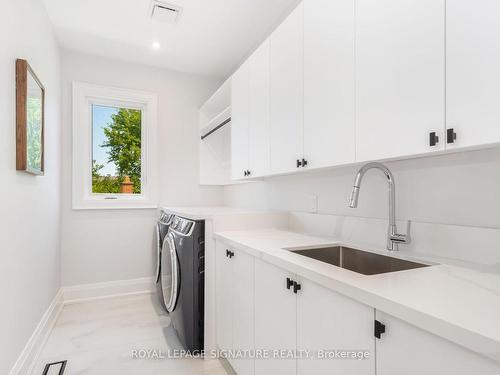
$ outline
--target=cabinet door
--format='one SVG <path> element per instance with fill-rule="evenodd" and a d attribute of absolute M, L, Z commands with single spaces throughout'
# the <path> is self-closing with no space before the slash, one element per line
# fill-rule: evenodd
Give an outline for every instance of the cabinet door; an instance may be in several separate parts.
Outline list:
<path fill-rule="evenodd" d="M 477 145 L 500 142 L 500 69 L 500 24 L 498 20 L 500 16 L 500 2 L 496 0 L 448 0 L 446 11 L 446 42 L 447 57 L 446 61 L 447 89 L 447 127 L 454 129 L 457 134 L 456 142 L 447 144 L 447 148 Z"/>
<path fill-rule="evenodd" d="M 250 177 L 256 177 L 263 176 L 269 173 L 270 163 L 269 128 L 269 40 L 266 40 L 253 54 L 248 60 L 250 81 L 249 86 L 250 91 L 249 96 L 250 120 L 249 127 L 249 169 L 251 173 Z"/>
<path fill-rule="evenodd" d="M 306 375 L 310 374 L 321 375 L 339 374 L 348 375 L 375 375 L 375 345 L 373 333 L 374 315 L 374 309 L 329 290 L 307 280 L 300 280 L 301 287 L 297 299 L 297 350 L 307 350 L 313 353 L 323 350 L 352 350 L 369 352 L 369 358 L 361 360 L 355 359 L 322 359 L 317 357 L 313 359 L 299 359 L 297 365 L 297 374 Z"/>
<path fill-rule="evenodd" d="M 244 179 L 244 172 L 248 169 L 249 135 L 248 131 L 249 129 L 250 114 L 249 105 L 249 71 L 247 61 L 233 75 L 231 79 L 231 170 L 233 179 Z"/>
<path fill-rule="evenodd" d="M 223 350 L 228 350 L 232 348 L 233 344 L 232 335 L 233 337 L 232 326 L 233 316 L 232 303 L 232 287 L 233 277 L 232 266 L 230 258 L 226 256 L 226 248 L 224 244 L 220 242 L 217 242 L 216 247 L 216 336 L 217 346 Z"/>
<path fill-rule="evenodd" d="M 429 152 L 433 150 L 441 150 L 444 146 L 444 79 L 445 62 L 444 55 L 444 0 L 356 0 L 356 157 L 358 161 L 388 158 Z M 430 147 L 429 132 L 436 132 L 440 137 L 440 142 L 434 147 Z"/>
<path fill-rule="evenodd" d="M 233 250 L 234 255 L 231 260 L 233 264 L 233 283 L 232 281 L 233 299 L 232 303 L 233 311 L 233 349 L 239 351 L 244 351 L 248 352 L 254 348 L 254 258 L 244 252 Z M 254 360 L 246 356 L 246 358 L 235 358 L 230 361 L 234 369 L 238 375 L 249 375 L 254 373 Z"/>
<path fill-rule="evenodd" d="M 296 347 L 296 295 L 286 287 L 286 277 L 293 278 L 293 276 L 281 269 L 255 258 L 255 346 L 256 350 L 272 351 L 277 350 L 289 350 L 294 351 Z M 271 355 L 269 359 L 255 359 L 255 375 L 292 375 L 296 373 L 296 361 L 292 359 L 275 358 Z"/>
<path fill-rule="evenodd" d="M 276 173 L 297 170 L 296 160 L 302 158 L 303 154 L 303 6 L 301 2 L 291 14 L 274 32 L 270 37 L 270 134 L 271 156 L 271 171 Z"/>
<path fill-rule="evenodd" d="M 355 158 L 355 151 L 354 64 L 354 2 L 350 0 L 304 0 L 304 156 L 308 161 L 308 166 L 312 168 L 330 166 L 353 162 Z"/>
<path fill-rule="evenodd" d="M 376 341 L 377 363 L 377 375 L 441 375 L 445 374 L 462 375 L 480 374 L 485 375 L 500 374 L 500 364 L 484 357 L 479 356 L 465 349 L 446 340 L 408 324 L 387 314 L 377 311 L 376 318 L 386 326 L 386 331 L 380 339 Z"/>

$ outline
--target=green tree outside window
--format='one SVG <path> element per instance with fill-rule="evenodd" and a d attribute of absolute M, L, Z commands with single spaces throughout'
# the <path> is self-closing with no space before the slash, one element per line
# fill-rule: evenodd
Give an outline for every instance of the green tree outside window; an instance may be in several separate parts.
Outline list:
<path fill-rule="evenodd" d="M 102 174 L 103 165 L 93 160 L 92 175 L 92 189 L 93 193 L 120 193 L 120 187 L 126 176 L 129 176 L 133 184 L 133 194 L 141 194 L 141 111 L 133 109 L 120 108 L 116 114 L 111 115 L 111 120 L 103 130 L 106 140 L 99 146 L 107 149 L 108 163 L 113 163 L 116 168 L 116 176 L 106 175 Z"/>

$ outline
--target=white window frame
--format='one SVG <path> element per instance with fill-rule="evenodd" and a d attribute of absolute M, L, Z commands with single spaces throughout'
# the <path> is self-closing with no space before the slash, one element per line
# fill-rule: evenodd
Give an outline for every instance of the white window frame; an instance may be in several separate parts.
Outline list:
<path fill-rule="evenodd" d="M 73 117 L 72 204 L 73 209 L 105 209 L 158 208 L 158 194 L 157 143 L 156 145 L 158 99 L 156 94 L 140 91 L 120 88 L 108 87 L 79 82 L 73 82 Z M 99 105 L 137 109 L 141 109 L 141 179 L 142 185 L 141 194 L 98 194 L 92 193 L 92 139 L 93 132 L 92 125 L 92 105 Z"/>

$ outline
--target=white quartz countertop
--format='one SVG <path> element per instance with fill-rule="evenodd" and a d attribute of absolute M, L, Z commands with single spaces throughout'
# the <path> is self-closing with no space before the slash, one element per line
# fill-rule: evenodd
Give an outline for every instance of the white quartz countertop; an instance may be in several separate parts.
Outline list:
<path fill-rule="evenodd" d="M 476 270 L 443 264 L 437 264 L 427 267 L 376 275 L 364 275 L 299 255 L 283 248 L 313 247 L 332 244 L 349 246 L 382 254 L 429 264 L 429 259 L 404 256 L 404 251 L 396 253 L 389 253 L 383 249 L 373 249 L 365 245 L 339 242 L 332 238 L 319 238 L 287 231 L 267 229 L 263 230 L 231 231 L 215 233 L 216 239 L 284 269 L 315 282 L 325 287 L 373 307 L 476 352 L 500 361 L 500 275 L 480 272 Z"/>
<path fill-rule="evenodd" d="M 261 211 L 242 209 L 226 206 L 188 206 L 184 207 L 161 207 L 162 210 L 169 213 L 191 219 L 196 220 L 212 219 L 213 217 L 221 215 L 232 215 L 247 214 L 260 213 L 264 211 Z"/>

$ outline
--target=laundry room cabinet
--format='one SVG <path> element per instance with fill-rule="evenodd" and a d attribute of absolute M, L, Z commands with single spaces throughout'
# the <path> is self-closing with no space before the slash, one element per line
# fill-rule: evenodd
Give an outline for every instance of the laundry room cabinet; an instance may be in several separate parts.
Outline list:
<path fill-rule="evenodd" d="M 355 162 L 355 140 L 354 51 L 354 33 L 355 27 L 354 4 L 353 0 L 303 0 L 304 12 L 304 119 L 303 130 L 304 158 L 307 162 L 307 168 L 318 168 Z"/>
<path fill-rule="evenodd" d="M 373 334 L 374 326 L 374 309 L 323 287 L 302 277 L 297 277 L 301 289 L 297 295 L 297 349 L 315 352 L 330 350 L 357 350 L 369 353 L 367 359 L 357 360 L 321 359 L 299 359 L 297 363 L 297 374 L 303 375 L 310 374 L 326 375 L 333 374 L 353 375 L 368 374 L 374 374 L 375 364 L 375 339 Z"/>
<path fill-rule="evenodd" d="M 229 359 L 230 363 L 238 374 L 272 375 L 328 375 L 332 374 L 353 375 L 440 375 L 444 374 L 465 375 L 475 374 L 494 375 L 499 374 L 500 364 L 438 336 L 381 311 L 322 286 L 310 280 L 241 250 L 226 246 L 223 241 L 217 239 L 217 303 L 217 347 L 227 350 L 254 350 L 263 354 L 255 359 Z M 367 353 L 362 359 L 327 359 L 335 351 L 352 351 Z"/>
<path fill-rule="evenodd" d="M 500 47 L 500 25 L 498 21 L 500 17 L 500 2 L 495 0 L 448 0 L 446 4 L 446 81 L 447 89 L 446 106 L 447 132 L 456 133 L 456 139 L 451 138 L 451 142 L 447 144 L 447 148 L 467 147 L 500 142 Z"/>
<path fill-rule="evenodd" d="M 270 146 L 269 121 L 269 40 L 265 40 L 259 47 L 250 57 L 248 61 L 249 65 L 249 103 L 250 113 L 249 136 L 249 168 L 250 173 L 249 177 L 260 177 L 269 174 L 270 168 Z"/>
<path fill-rule="evenodd" d="M 356 62 L 356 161 L 365 161 L 428 153 L 444 149 L 445 103 L 445 7 L 444 0 L 356 0 Z M 440 140 L 431 146 L 430 138 L 433 132 Z"/>
<path fill-rule="evenodd" d="M 267 39 L 250 57 L 232 77 L 232 109 L 233 107 L 231 140 L 232 148 L 232 175 L 234 179 L 243 179 L 263 176 L 269 174 L 270 162 L 269 131 L 269 42 Z"/>
<path fill-rule="evenodd" d="M 271 172 L 276 174 L 312 168 L 318 168 L 354 162 L 355 154 L 354 65 L 354 7 L 351 0 L 304 0 L 276 30 L 270 37 L 270 90 Z"/>
<path fill-rule="evenodd" d="M 500 145 L 500 48 L 493 48 L 500 44 L 500 2 L 493 0 L 323 0 L 303 0 L 232 77 L 232 110 L 233 118 L 232 147 L 233 179 L 245 179 L 378 160 L 392 160 L 433 154 L 439 152 Z"/>
<path fill-rule="evenodd" d="M 303 89 L 303 39 L 304 35 L 303 28 L 304 4 L 300 3 L 297 7 L 270 36 L 270 74 L 269 105 L 271 168 L 271 173 L 284 173 L 297 170 L 305 160 L 303 152 L 303 118 L 304 114 Z"/>
<path fill-rule="evenodd" d="M 217 244 L 216 253 L 216 339 L 218 348 L 222 350 L 230 350 L 233 344 L 232 337 L 232 323 L 233 319 L 232 298 L 233 293 L 232 289 L 233 283 L 233 267 L 229 257 L 222 245 Z"/>
<path fill-rule="evenodd" d="M 462 375 L 469 375 L 473 374 L 490 375 L 500 374 L 500 367 L 498 363 L 474 353 L 437 336 L 409 324 L 390 315 L 377 310 L 375 318 L 385 326 L 385 331 L 376 342 L 376 351 L 377 375 L 441 375 L 445 374 Z"/>
<path fill-rule="evenodd" d="M 221 243 L 217 243 L 216 252 L 216 336 L 217 346 L 222 350 L 248 352 L 254 348 L 254 258 L 244 252 L 230 248 Z M 228 360 L 238 375 L 249 375 L 254 373 L 254 359 L 248 356 L 230 356 Z"/>
<path fill-rule="evenodd" d="M 231 175 L 233 179 L 238 180 L 248 177 L 249 157 L 249 137 L 250 117 L 249 96 L 250 98 L 249 71 L 249 64 L 247 60 L 231 77 L 231 170 Z"/>
<path fill-rule="evenodd" d="M 275 350 L 294 351 L 296 347 L 296 327 L 297 323 L 296 310 L 296 296 L 293 292 L 293 274 L 268 263 L 255 259 L 255 349 L 271 352 Z M 255 375 L 264 375 L 268 374 L 281 375 L 291 375 L 296 374 L 296 363 L 295 359 L 276 358 L 255 359 Z"/>
<path fill-rule="evenodd" d="M 338 373 L 346 375 L 375 374 L 373 325 L 374 309 L 331 291 L 312 282 L 256 258 L 255 263 L 255 348 L 273 351 L 282 350 L 286 351 L 285 355 L 296 350 L 309 351 L 312 357 L 297 358 L 279 358 L 259 359 L 255 360 L 255 375 L 273 374 L 328 375 Z M 317 351 L 354 349 L 368 351 L 370 355 L 369 359 L 359 360 L 321 359 L 317 357 Z"/>

